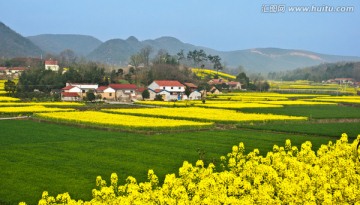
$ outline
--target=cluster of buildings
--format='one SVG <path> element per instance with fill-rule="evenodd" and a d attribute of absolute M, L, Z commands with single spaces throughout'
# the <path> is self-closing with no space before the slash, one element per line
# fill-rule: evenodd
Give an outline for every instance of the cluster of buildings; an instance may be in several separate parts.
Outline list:
<path fill-rule="evenodd" d="M 27 67 L 0 67 L 0 76 L 9 76 L 17 78 L 21 75 L 21 73 L 31 68 Z M 45 70 L 51 70 L 57 72 L 59 69 L 58 61 L 49 59 L 51 60 L 45 60 Z"/>
<path fill-rule="evenodd" d="M 94 93 L 97 99 L 109 101 L 126 101 L 141 100 L 143 91 L 148 89 L 149 95 L 149 100 L 153 100 L 160 97 L 163 101 L 191 100 L 199 100 L 208 93 L 205 91 L 198 91 L 198 87 L 192 83 L 185 83 L 183 84 L 178 81 L 174 80 L 155 80 L 149 85 L 145 88 L 140 88 L 133 84 L 110 84 L 107 86 L 98 86 L 98 84 L 90 84 L 68 83 L 66 85 L 61 91 L 61 99 L 64 101 L 79 101 L 83 100 L 87 93 L 90 91 Z M 241 89 L 241 84 L 238 82 L 227 82 L 229 89 Z M 218 83 L 225 83 L 221 80 L 218 79 L 209 81 L 209 85 L 215 85 Z M 216 94 L 220 93 L 215 86 L 209 91 Z M 189 92 L 187 96 L 185 93 L 186 88 L 188 88 Z"/>
<path fill-rule="evenodd" d="M 198 87 L 191 83 L 186 83 L 191 86 L 191 92 L 189 96 L 185 95 L 186 86 L 177 81 L 173 80 L 158 80 L 152 82 L 147 88 L 139 88 L 134 84 L 110 84 L 107 86 L 98 86 L 98 84 L 90 84 L 68 83 L 66 85 L 61 91 L 61 99 L 64 101 L 79 101 L 83 100 L 86 95 L 89 91 L 93 92 L 98 99 L 109 101 L 129 101 L 138 100 L 142 99 L 142 94 L 145 89 L 149 90 L 149 99 L 154 100 L 158 94 L 165 101 L 179 100 L 190 99 L 190 100 L 201 99 L 201 93 L 196 90 Z"/>

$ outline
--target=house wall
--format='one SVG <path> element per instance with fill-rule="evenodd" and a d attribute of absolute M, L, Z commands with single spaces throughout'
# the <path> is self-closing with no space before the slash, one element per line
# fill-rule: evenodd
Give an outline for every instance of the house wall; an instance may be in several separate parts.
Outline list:
<path fill-rule="evenodd" d="M 64 101 L 80 101 L 80 98 L 76 97 L 62 97 L 61 100 Z"/>
<path fill-rule="evenodd" d="M 200 100 L 201 98 L 201 93 L 199 92 L 192 92 L 189 96 L 189 100 Z"/>
<path fill-rule="evenodd" d="M 57 65 L 45 65 L 45 70 L 59 71 L 57 70 L 59 70 L 59 66 Z"/>
<path fill-rule="evenodd" d="M 105 92 L 101 93 L 98 93 L 101 95 L 102 99 L 106 98 L 106 100 L 115 100 L 115 92 Z"/>
<path fill-rule="evenodd" d="M 147 87 L 153 90 L 159 89 L 160 88 L 158 84 L 155 82 L 153 82 Z"/>

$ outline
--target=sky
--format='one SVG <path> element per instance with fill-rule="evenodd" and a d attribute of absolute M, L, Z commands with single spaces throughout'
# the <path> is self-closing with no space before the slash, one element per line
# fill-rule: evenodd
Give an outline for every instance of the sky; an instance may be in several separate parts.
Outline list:
<path fill-rule="evenodd" d="M 104 41 L 117 38 L 125 39 L 132 35 L 141 40 L 154 39 L 164 36 L 171 36 L 190 44 L 207 47 L 223 51 L 231 51 L 244 49 L 273 47 L 277 48 L 306 50 L 326 54 L 354 56 L 360 56 L 360 0 L 225 0 L 0 0 L 0 21 L 23 36 L 29 36 L 43 34 L 76 34 L 89 35 Z M 312 12 L 296 11 L 296 9 L 308 9 Z"/>

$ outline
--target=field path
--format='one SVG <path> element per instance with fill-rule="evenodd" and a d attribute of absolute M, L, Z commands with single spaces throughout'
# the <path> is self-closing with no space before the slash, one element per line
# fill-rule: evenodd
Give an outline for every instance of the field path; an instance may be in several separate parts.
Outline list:
<path fill-rule="evenodd" d="M 23 119 L 29 118 L 29 116 L 22 116 L 18 117 L 14 117 L 0 118 L 0 120 L 10 120 Z"/>

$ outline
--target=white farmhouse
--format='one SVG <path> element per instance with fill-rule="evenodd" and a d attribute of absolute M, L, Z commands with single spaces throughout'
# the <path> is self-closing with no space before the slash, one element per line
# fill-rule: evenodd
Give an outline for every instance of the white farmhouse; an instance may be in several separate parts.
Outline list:
<path fill-rule="evenodd" d="M 54 60 L 53 60 L 49 59 L 51 60 L 46 60 L 45 63 L 45 70 L 51 70 L 57 72 L 59 69 L 58 61 Z"/>
<path fill-rule="evenodd" d="M 185 86 L 178 81 L 172 80 L 154 80 L 148 87 L 149 91 L 152 91 L 149 93 L 153 93 L 158 95 L 162 95 L 164 100 L 166 101 L 173 100 L 180 100 L 182 99 L 182 95 L 184 95 L 185 90 Z M 153 98 L 153 97 L 154 96 L 150 97 Z"/>

